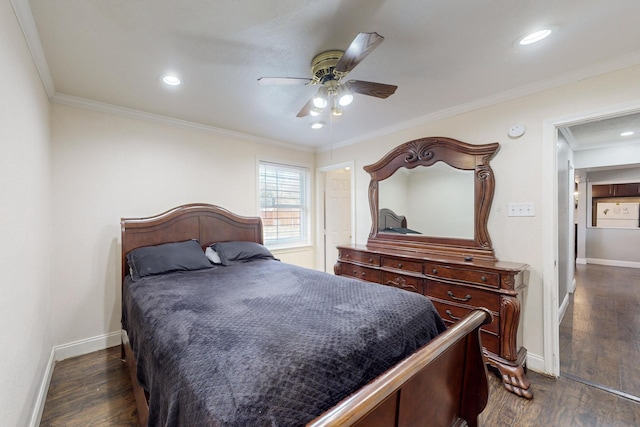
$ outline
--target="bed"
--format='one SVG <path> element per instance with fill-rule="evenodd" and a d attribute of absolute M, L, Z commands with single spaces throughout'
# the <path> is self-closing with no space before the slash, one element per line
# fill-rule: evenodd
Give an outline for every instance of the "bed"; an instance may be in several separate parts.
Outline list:
<path fill-rule="evenodd" d="M 423 326 L 430 313 L 424 297 L 396 289 L 288 265 L 272 258 L 268 252 L 251 253 L 251 262 L 233 256 L 246 252 L 245 247 L 260 248 L 263 242 L 261 218 L 239 216 L 214 205 L 188 204 L 152 217 L 121 219 L 123 316 L 122 353 L 129 366 L 141 425 L 347 425 L 374 426 L 425 425 L 477 425 L 477 417 L 486 404 L 489 393 L 478 328 L 493 319 L 488 311 L 477 309 L 453 327 L 441 333 L 436 316 L 430 326 Z M 226 265 L 156 274 L 137 277 L 138 253 L 158 247 L 195 245 L 202 251 L 215 243 Z M 227 248 L 244 248 L 229 257 Z M 259 336 L 270 337 L 260 345 Z M 268 329 L 279 323 L 283 329 Z M 274 370 L 275 376 L 260 376 Z M 329 307 L 320 303 L 331 299 Z M 295 305 L 280 305 L 289 300 Z M 286 317 L 272 317 L 283 312 Z"/>

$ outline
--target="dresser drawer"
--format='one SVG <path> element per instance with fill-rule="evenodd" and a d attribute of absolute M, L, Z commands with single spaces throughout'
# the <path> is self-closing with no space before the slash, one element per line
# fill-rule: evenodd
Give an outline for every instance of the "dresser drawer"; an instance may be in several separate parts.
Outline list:
<path fill-rule="evenodd" d="M 385 271 L 382 275 L 382 284 L 397 287 L 406 290 L 422 294 L 423 283 L 423 279 L 416 277 L 408 276 L 399 274 L 395 274 L 390 272 Z"/>
<path fill-rule="evenodd" d="M 467 286 L 461 286 L 453 284 L 440 282 L 428 279 L 427 278 L 426 283 L 425 295 L 436 298 L 444 301 L 467 305 L 471 307 L 484 307 L 496 313 L 499 313 L 500 303 L 500 296 L 490 291 L 485 291 Z"/>
<path fill-rule="evenodd" d="M 420 273 L 424 270 L 421 262 L 417 262 L 409 261 L 397 258 L 391 258 L 383 257 L 381 262 L 383 267 Z"/>
<path fill-rule="evenodd" d="M 500 353 L 500 338 L 494 334 L 485 331 L 481 329 L 481 336 L 482 346 L 487 350 L 497 355 L 501 354 Z"/>
<path fill-rule="evenodd" d="M 353 250 L 345 249 L 339 249 L 339 257 L 341 260 L 350 261 L 376 266 L 380 266 L 380 256 L 375 254 L 365 253 Z"/>
<path fill-rule="evenodd" d="M 370 282 L 381 283 L 381 271 L 374 269 L 360 266 L 352 264 L 342 263 L 341 268 L 341 275 L 349 276 Z"/>
<path fill-rule="evenodd" d="M 445 303 L 438 300 L 431 299 L 442 319 L 449 323 L 455 323 L 477 307 L 467 307 Z M 499 334 L 499 316 L 494 315 L 494 319 L 492 323 L 482 326 L 481 329 L 491 332 L 495 334 Z"/>
<path fill-rule="evenodd" d="M 431 276 L 463 281 L 470 283 L 496 288 L 500 288 L 500 275 L 496 273 L 483 271 L 459 268 L 455 268 L 429 263 L 425 263 L 424 268 L 424 274 Z"/>

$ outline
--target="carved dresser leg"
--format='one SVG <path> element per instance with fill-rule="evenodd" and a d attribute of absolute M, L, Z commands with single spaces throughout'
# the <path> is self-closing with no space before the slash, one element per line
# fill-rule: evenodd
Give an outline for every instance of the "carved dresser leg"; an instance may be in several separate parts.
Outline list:
<path fill-rule="evenodd" d="M 493 367 L 498 370 L 501 376 L 505 389 L 519 396 L 529 399 L 533 399 L 533 391 L 530 383 L 524 371 L 523 365 L 526 354 L 526 349 L 521 348 L 515 361 L 509 361 L 501 358 L 491 353 L 485 353 L 488 363 Z"/>

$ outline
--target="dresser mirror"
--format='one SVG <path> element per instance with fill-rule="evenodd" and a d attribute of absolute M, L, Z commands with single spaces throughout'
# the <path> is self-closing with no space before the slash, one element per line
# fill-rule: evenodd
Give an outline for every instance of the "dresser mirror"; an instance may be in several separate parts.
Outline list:
<path fill-rule="evenodd" d="M 405 227 L 395 227 L 387 220 L 388 216 L 379 216 L 378 233 L 400 233 L 439 237 L 448 237 L 466 239 L 474 239 L 474 171 L 456 169 L 442 162 L 438 162 L 429 167 L 422 167 L 411 169 L 402 166 L 392 176 L 378 183 L 378 205 L 381 211 L 385 209 L 405 217 Z"/>
<path fill-rule="evenodd" d="M 499 143 L 479 145 L 468 144 L 451 138 L 431 137 L 414 140 L 403 144 L 386 154 L 380 161 L 364 168 L 371 176 L 369 195 L 372 224 L 368 245 L 382 247 L 392 247 L 414 251 L 450 255 L 459 255 L 470 261 L 476 259 L 495 260 L 493 250 L 487 228 L 488 217 L 495 186 L 495 180 L 489 162 L 499 148 Z"/>

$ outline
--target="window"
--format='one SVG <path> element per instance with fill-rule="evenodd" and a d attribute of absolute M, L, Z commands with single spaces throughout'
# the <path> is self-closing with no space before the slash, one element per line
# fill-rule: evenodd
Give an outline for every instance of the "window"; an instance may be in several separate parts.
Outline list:
<path fill-rule="evenodd" d="M 309 172 L 307 168 L 259 161 L 259 194 L 260 212 L 263 222 L 265 245 L 270 246 L 296 246 L 309 244 Z"/>

